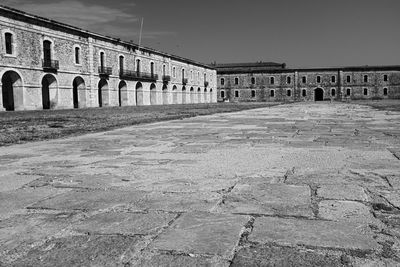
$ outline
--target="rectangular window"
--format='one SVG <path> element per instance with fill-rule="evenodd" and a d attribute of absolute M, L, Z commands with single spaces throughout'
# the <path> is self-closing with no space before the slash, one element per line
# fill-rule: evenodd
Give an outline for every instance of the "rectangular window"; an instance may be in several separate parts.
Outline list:
<path fill-rule="evenodd" d="M 270 83 L 272 86 L 275 82 L 275 81 L 274 77 L 270 77 Z"/>
<path fill-rule="evenodd" d="M 163 65 L 163 76 L 167 75 L 166 74 L 166 65 Z"/>
<path fill-rule="evenodd" d="M 349 96 L 351 95 L 351 90 L 352 89 L 348 88 L 346 90 L 346 95 Z"/>
<path fill-rule="evenodd" d="M 336 94 L 336 93 L 335 89 L 331 89 L 331 95 L 333 98 Z"/>
<path fill-rule="evenodd" d="M 173 74 L 173 78 L 176 78 L 176 69 L 174 66 L 172 70 L 173 73 L 171 74 Z"/>
<path fill-rule="evenodd" d="M 303 89 L 302 92 L 302 96 L 305 97 L 306 97 L 307 94 L 305 89 Z"/>
<path fill-rule="evenodd" d="M 388 94 L 388 89 L 386 88 L 383 89 L 383 93 L 386 97 Z"/>
<path fill-rule="evenodd" d="M 221 98 L 224 98 L 225 96 L 225 91 L 221 91 L 220 94 Z"/>
<path fill-rule="evenodd" d="M 364 88 L 363 92 L 365 96 L 368 95 L 368 89 L 366 88 Z"/>
<path fill-rule="evenodd" d="M 384 81 L 387 82 L 388 80 L 388 75 L 384 75 Z"/>
<path fill-rule="evenodd" d="M 305 84 L 306 84 L 306 76 L 303 76 L 302 79 L 302 83 Z"/>
<path fill-rule="evenodd" d="M 221 85 L 224 85 L 225 84 L 225 80 L 226 79 L 222 78 L 221 78 L 220 82 L 221 80 Z"/>
<path fill-rule="evenodd" d="M 334 83 L 336 82 L 336 76 L 332 76 L 331 78 L 331 82 Z"/>
<path fill-rule="evenodd" d="M 255 77 L 252 77 L 251 80 L 251 84 L 255 85 L 253 84 L 257 83 L 255 81 Z"/>
<path fill-rule="evenodd" d="M 272 90 L 270 92 L 270 97 L 275 97 L 275 92 L 276 91 Z"/>
<path fill-rule="evenodd" d="M 235 91 L 235 97 L 238 98 L 239 96 L 239 91 Z"/>
<path fill-rule="evenodd" d="M 235 85 L 238 85 L 239 83 L 239 79 L 236 77 L 234 81 Z"/>
<path fill-rule="evenodd" d="M 287 90 L 287 96 L 290 97 L 291 95 L 291 90 Z"/>
<path fill-rule="evenodd" d="M 291 84 L 291 77 L 287 77 L 287 84 Z"/>
<path fill-rule="evenodd" d="M 256 92 L 257 91 L 253 90 L 251 92 L 251 97 L 254 98 L 256 97 Z"/>
<path fill-rule="evenodd" d="M 348 75 L 346 78 L 346 82 L 349 83 L 351 82 L 351 77 Z"/>
<path fill-rule="evenodd" d="M 12 38 L 12 34 L 10 33 L 5 33 L 5 42 L 6 54 L 13 54 L 13 50 L 12 43 L 13 42 Z"/>
<path fill-rule="evenodd" d="M 368 76 L 366 75 L 365 74 L 363 80 L 365 83 L 368 82 Z"/>
<path fill-rule="evenodd" d="M 321 76 L 317 76 L 317 83 L 321 83 Z"/>

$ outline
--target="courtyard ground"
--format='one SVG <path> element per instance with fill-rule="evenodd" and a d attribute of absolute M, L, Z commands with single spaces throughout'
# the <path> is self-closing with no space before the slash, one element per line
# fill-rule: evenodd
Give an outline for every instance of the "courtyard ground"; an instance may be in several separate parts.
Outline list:
<path fill-rule="evenodd" d="M 226 113 L 136 126 L 62 139 L 0 147 L 0 266 L 101 266 L 105 265 L 150 266 L 399 266 L 400 260 L 400 112 L 376 109 L 364 105 L 337 103 L 296 103 L 231 113 Z"/>
<path fill-rule="evenodd" d="M 33 141 L 53 139 L 84 134 L 90 132 L 99 132 L 139 124 L 193 117 L 218 113 L 231 112 L 256 108 L 273 106 L 280 103 L 216 103 L 212 104 L 180 105 L 138 106 L 116 107 L 91 108 L 66 110 L 42 110 L 34 111 L 0 112 L 0 146 L 8 145 Z"/>

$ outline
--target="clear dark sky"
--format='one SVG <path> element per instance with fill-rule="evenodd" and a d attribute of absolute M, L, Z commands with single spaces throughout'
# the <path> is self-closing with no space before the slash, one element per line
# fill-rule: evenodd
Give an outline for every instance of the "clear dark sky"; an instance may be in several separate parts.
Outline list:
<path fill-rule="evenodd" d="M 137 44 L 139 37 L 140 19 L 144 17 L 144 23 L 142 44 L 157 49 L 206 63 L 214 61 L 221 63 L 265 61 L 286 62 L 289 67 L 313 67 L 363 65 L 400 65 L 400 0 L 215 0 L 41 0 L 2 0 L 1 4 L 13 7 L 31 13 L 47 17 L 86 29 L 125 40 L 134 40 Z"/>

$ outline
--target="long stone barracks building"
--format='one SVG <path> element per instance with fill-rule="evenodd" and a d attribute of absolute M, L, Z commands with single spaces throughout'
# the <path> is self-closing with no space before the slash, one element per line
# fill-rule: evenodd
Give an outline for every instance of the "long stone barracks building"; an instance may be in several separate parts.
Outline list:
<path fill-rule="evenodd" d="M 0 73 L 1 81 L 0 110 L 18 110 L 59 109 L 93 107 L 200 103 L 217 102 L 216 82 L 217 76 L 215 69 L 207 65 L 152 49 L 139 47 L 136 44 L 86 31 L 79 28 L 29 14 L 0 5 Z"/>
<path fill-rule="evenodd" d="M 217 69 L 218 81 L 218 101 L 277 101 L 281 102 L 290 101 L 314 101 L 333 100 L 342 101 L 360 99 L 382 99 L 389 98 L 391 99 L 400 98 L 400 66 L 369 66 L 334 68 L 287 69 L 285 64 L 266 62 L 258 62 L 256 63 L 224 64 L 212 65 Z"/>

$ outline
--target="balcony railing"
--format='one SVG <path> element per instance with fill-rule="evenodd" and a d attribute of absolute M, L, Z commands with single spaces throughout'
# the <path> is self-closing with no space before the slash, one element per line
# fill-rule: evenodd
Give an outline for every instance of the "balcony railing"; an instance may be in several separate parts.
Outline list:
<path fill-rule="evenodd" d="M 57 60 L 42 60 L 42 66 L 45 70 L 49 70 L 56 71 L 59 69 L 59 61 Z"/>
<path fill-rule="evenodd" d="M 183 78 L 182 80 L 182 84 L 185 85 L 188 83 L 188 79 L 187 78 Z"/>
<path fill-rule="evenodd" d="M 171 76 L 167 75 L 163 75 L 162 78 L 163 82 L 166 83 L 170 82 L 171 80 Z"/>
<path fill-rule="evenodd" d="M 124 70 L 120 71 L 120 78 L 122 79 L 131 80 L 135 80 L 150 81 L 154 82 L 158 80 L 158 76 L 159 75 L 150 73 L 133 71 L 127 70 Z"/>
<path fill-rule="evenodd" d="M 98 69 L 98 73 L 101 75 L 111 75 L 112 73 L 112 68 L 110 67 L 99 66 Z"/>
<path fill-rule="evenodd" d="M 209 83 L 210 82 L 206 81 L 204 83 L 204 87 L 208 87 Z"/>

